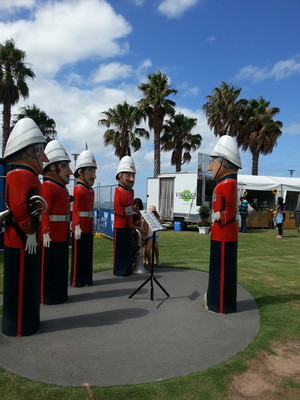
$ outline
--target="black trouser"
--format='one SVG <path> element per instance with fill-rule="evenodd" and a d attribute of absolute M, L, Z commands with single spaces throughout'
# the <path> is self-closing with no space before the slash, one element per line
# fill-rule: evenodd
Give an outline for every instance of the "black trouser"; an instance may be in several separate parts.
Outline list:
<path fill-rule="evenodd" d="M 69 246 L 69 242 L 56 242 L 52 241 L 49 248 L 43 247 L 42 253 L 41 284 L 41 304 L 49 305 L 54 304 L 59 304 L 68 300 L 68 268 Z"/>
<path fill-rule="evenodd" d="M 76 240 L 73 233 L 72 261 L 70 276 L 70 283 L 72 287 L 76 287 L 91 286 L 93 283 L 93 233 L 82 233 L 80 239 Z"/>
<path fill-rule="evenodd" d="M 218 313 L 229 313 L 236 312 L 237 282 L 237 242 L 228 242 L 211 240 L 210 264 L 209 277 L 209 281 L 207 293 L 207 305 L 209 310 Z"/>
<path fill-rule="evenodd" d="M 115 228 L 114 237 L 114 259 L 113 274 L 116 276 L 129 276 L 132 272 L 132 232 L 131 228 Z"/>
<path fill-rule="evenodd" d="M 282 223 L 278 223 L 277 225 L 278 233 L 279 236 L 282 236 L 283 230 L 283 224 Z"/>
<path fill-rule="evenodd" d="M 38 247 L 36 254 L 29 254 L 22 249 L 16 248 L 4 247 L 4 270 L 3 293 L 3 316 L 2 333 L 7 336 L 12 336 L 17 337 L 31 335 L 39 331 L 40 323 L 40 256 Z"/>

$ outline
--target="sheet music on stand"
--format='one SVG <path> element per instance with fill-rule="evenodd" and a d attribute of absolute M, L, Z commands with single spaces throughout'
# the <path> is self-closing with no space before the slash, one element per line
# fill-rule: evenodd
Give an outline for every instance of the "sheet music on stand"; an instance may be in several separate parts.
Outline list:
<path fill-rule="evenodd" d="M 151 228 L 153 232 L 159 231 L 161 230 L 165 230 L 165 228 L 158 220 L 152 211 L 148 210 L 142 210 L 140 211 L 143 217 Z"/>

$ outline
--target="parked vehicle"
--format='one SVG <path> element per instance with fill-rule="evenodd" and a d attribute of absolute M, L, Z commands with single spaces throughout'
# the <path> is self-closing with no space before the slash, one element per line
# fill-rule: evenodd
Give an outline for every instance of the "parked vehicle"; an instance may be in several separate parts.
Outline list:
<path fill-rule="evenodd" d="M 182 224 L 182 228 L 185 229 L 187 224 L 193 224 L 199 222 L 199 214 L 198 210 L 200 205 L 204 204 L 210 207 L 212 193 L 215 185 L 208 173 L 203 175 L 201 179 L 197 179 L 197 172 L 181 172 L 179 173 L 165 173 L 161 174 L 156 178 L 148 178 L 147 187 L 147 207 L 151 205 L 156 205 L 159 213 L 162 217 L 164 221 L 169 221 L 174 222 L 179 220 Z"/>

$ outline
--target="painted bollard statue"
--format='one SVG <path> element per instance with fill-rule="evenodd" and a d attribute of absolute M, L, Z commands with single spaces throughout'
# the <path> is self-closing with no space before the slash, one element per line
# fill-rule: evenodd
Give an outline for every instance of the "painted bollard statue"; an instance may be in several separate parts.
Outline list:
<path fill-rule="evenodd" d="M 120 161 L 116 175 L 118 185 L 115 190 L 114 199 L 114 249 L 113 272 L 114 276 L 127 276 L 132 274 L 132 238 L 133 216 L 133 210 L 134 192 L 133 188 L 135 180 L 136 171 L 134 162 L 130 156 L 124 156 Z"/>
<path fill-rule="evenodd" d="M 215 147 L 211 155 L 213 160 L 208 170 L 212 171 L 213 179 L 218 182 L 213 192 L 212 205 L 211 249 L 210 254 L 209 282 L 205 302 L 208 310 L 218 313 L 229 313 L 236 312 L 237 280 L 237 255 L 238 233 L 237 206 L 237 173 L 241 165 L 240 157 L 236 141 L 230 136 L 225 135 L 220 138 Z"/>
<path fill-rule="evenodd" d="M 9 211 L 5 222 L 4 241 L 4 271 L 3 294 L 3 316 L 2 333 L 7 336 L 21 337 L 34 334 L 40 329 L 40 250 L 38 245 L 39 217 L 47 209 L 47 204 L 41 196 L 41 185 L 38 175 L 43 173 L 43 162 L 49 161 L 43 152 L 46 141 L 41 131 L 32 119 L 25 118 L 18 121 L 12 131 L 7 142 L 4 154 L 4 158 L 8 165 L 8 173 L 6 178 L 5 195 L 5 204 Z"/>
<path fill-rule="evenodd" d="M 70 283 L 72 287 L 81 287 L 93 285 L 93 248 L 94 226 L 94 192 L 93 187 L 96 176 L 97 165 L 93 153 L 88 150 L 84 150 L 79 155 L 76 164 L 74 174 L 76 182 L 73 193 L 74 198 L 72 216 L 72 231 L 73 235 L 72 246 L 72 261 L 70 279 Z"/>
<path fill-rule="evenodd" d="M 70 159 L 64 148 L 58 140 L 51 140 L 44 149 L 49 161 L 43 164 L 43 171 L 44 179 L 42 185 L 42 196 L 47 201 L 48 207 L 47 211 L 42 216 L 41 228 L 43 247 L 42 245 L 41 268 L 41 304 L 49 305 L 62 303 L 68 300 L 68 269 L 70 226 L 70 196 L 66 185 L 69 183 L 72 172 L 70 168 Z"/>

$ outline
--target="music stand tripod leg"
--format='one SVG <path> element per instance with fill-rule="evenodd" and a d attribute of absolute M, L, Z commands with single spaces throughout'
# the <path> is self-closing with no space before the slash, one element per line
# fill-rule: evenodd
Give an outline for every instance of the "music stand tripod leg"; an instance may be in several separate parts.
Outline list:
<path fill-rule="evenodd" d="M 144 286 L 144 285 L 148 283 L 148 282 L 151 278 L 152 277 L 148 277 L 142 284 L 143 285 L 141 285 L 128 297 L 131 298 Z"/>
<path fill-rule="evenodd" d="M 170 296 L 168 293 L 158 281 L 154 276 L 154 256 L 155 236 L 155 232 L 153 232 L 152 243 L 152 269 L 151 267 L 150 277 L 147 278 L 143 283 L 143 284 L 138 287 L 129 297 L 130 298 L 131 298 L 146 284 L 150 281 L 151 285 L 150 290 L 150 298 L 152 302 L 154 299 L 154 288 L 153 281 L 155 282 L 166 295 L 167 297 L 171 297 Z"/>

